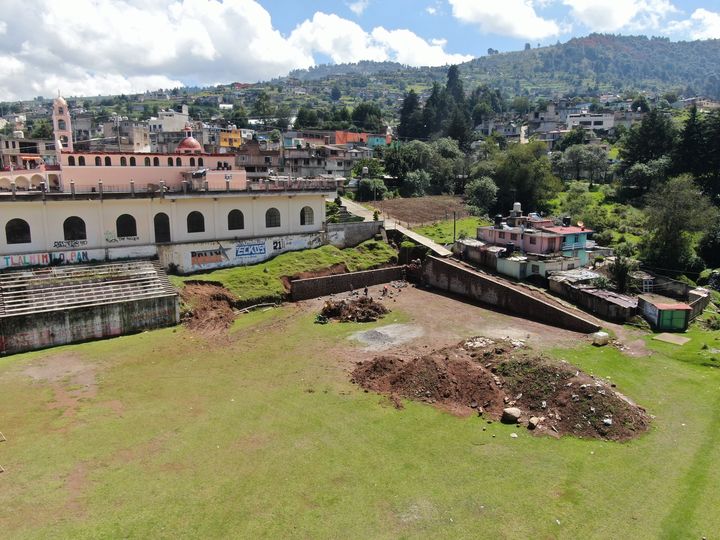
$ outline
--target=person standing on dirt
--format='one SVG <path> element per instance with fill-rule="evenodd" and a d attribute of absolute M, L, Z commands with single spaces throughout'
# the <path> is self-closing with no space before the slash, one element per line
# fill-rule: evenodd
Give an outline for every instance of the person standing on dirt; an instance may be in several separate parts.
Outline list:
<path fill-rule="evenodd" d="M 369 292 L 368 288 L 366 285 L 364 288 L 364 296 L 367 297 Z"/>

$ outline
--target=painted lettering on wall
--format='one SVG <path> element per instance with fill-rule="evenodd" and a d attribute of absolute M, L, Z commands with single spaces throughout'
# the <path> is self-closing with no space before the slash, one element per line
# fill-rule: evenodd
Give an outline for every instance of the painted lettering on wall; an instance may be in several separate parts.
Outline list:
<path fill-rule="evenodd" d="M 251 244 L 237 244 L 235 251 L 236 257 L 246 257 L 262 255 L 266 255 L 266 248 L 265 243 L 253 243 Z"/>
<path fill-rule="evenodd" d="M 113 231 L 105 231 L 104 238 L 106 243 L 117 243 L 121 242 L 138 241 L 140 236 L 129 236 L 117 237 Z"/>
<path fill-rule="evenodd" d="M 227 256 L 224 249 L 213 249 L 213 250 L 191 251 L 191 264 L 194 266 L 199 266 L 221 262 L 228 257 Z"/>
<path fill-rule="evenodd" d="M 37 254 L 9 255 L 2 257 L 3 267 L 7 268 L 12 267 L 22 267 L 29 266 L 50 265 L 50 253 L 41 253 Z"/>
<path fill-rule="evenodd" d="M 68 251 L 70 252 L 52 253 L 52 264 L 65 264 L 86 262 L 90 262 L 88 251 Z"/>
<path fill-rule="evenodd" d="M 276 240 L 272 242 L 272 247 L 274 251 L 280 251 L 285 249 L 286 245 L 285 240 L 281 239 L 280 240 Z"/>
<path fill-rule="evenodd" d="M 64 240 L 62 241 L 55 241 L 52 246 L 57 249 L 58 248 L 73 248 L 84 247 L 88 245 L 88 240 Z"/>

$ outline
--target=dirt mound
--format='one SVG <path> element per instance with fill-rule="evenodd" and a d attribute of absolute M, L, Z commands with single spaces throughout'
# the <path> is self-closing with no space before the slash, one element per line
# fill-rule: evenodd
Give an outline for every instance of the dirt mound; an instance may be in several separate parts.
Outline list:
<path fill-rule="evenodd" d="M 377 321 L 390 311 L 385 306 L 369 297 L 361 296 L 356 298 L 337 300 L 330 300 L 326 301 L 321 311 L 321 316 L 327 319 L 334 319 L 343 322 L 370 322 Z"/>
<path fill-rule="evenodd" d="M 181 292 L 181 298 L 186 309 L 183 314 L 183 323 L 191 330 L 207 335 L 211 335 L 224 332 L 232 325 L 235 318 L 234 307 L 238 300 L 235 296 L 222 286 L 210 283 L 192 282 L 194 283 L 186 283 Z"/>
<path fill-rule="evenodd" d="M 508 340 L 497 342 L 484 338 L 475 338 L 452 347 L 435 351 L 427 355 L 406 360 L 391 356 L 379 356 L 370 361 L 359 363 L 353 373 L 353 382 L 367 389 L 387 394 L 440 405 L 455 412 L 468 414 L 474 410 L 492 420 L 500 420 L 506 407 L 518 407 L 521 412 L 519 422 L 538 432 L 556 435 L 571 435 L 612 440 L 627 440 L 647 430 L 650 420 L 645 411 L 614 390 L 605 382 L 591 377 L 566 363 L 558 363 L 531 354 L 521 343 Z"/>
<path fill-rule="evenodd" d="M 283 276 L 280 278 L 287 293 L 291 291 L 291 282 L 300 279 L 305 279 L 330 276 L 333 275 L 348 273 L 348 269 L 345 263 L 338 263 L 319 270 L 302 272 L 289 276 Z"/>

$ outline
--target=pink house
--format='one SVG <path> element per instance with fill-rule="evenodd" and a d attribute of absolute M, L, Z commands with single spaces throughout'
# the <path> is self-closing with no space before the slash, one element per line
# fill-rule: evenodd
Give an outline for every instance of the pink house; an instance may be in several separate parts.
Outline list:
<path fill-rule="evenodd" d="M 488 244 L 504 246 L 511 244 L 518 250 L 528 253 L 546 254 L 555 253 L 562 249 L 563 240 L 563 236 L 559 234 L 521 227 L 509 227 L 503 224 L 501 229 L 494 226 L 479 227 L 478 232 L 478 238 Z"/>

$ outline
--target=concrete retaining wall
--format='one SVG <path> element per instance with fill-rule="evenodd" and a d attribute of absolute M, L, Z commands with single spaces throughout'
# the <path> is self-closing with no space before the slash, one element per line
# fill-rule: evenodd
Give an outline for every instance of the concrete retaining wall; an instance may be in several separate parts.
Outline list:
<path fill-rule="evenodd" d="M 4 354 L 15 353 L 95 339 L 105 338 L 173 325 L 179 323 L 179 301 L 177 296 L 173 296 L 65 310 L 37 313 L 0 319 L 0 351 Z"/>
<path fill-rule="evenodd" d="M 428 256 L 423 266 L 422 275 L 424 282 L 438 289 L 457 294 L 501 309 L 510 313 L 551 325 L 579 332 L 586 333 L 597 331 L 600 327 L 594 323 L 496 280 L 492 277 L 474 272 L 450 261 Z"/>
<path fill-rule="evenodd" d="M 295 301 L 304 300 L 337 293 L 348 292 L 351 287 L 357 290 L 370 286 L 385 283 L 404 278 L 404 266 L 399 266 L 392 267 L 313 278 L 300 279 L 291 282 L 291 299 Z"/>
<path fill-rule="evenodd" d="M 339 248 L 354 247 L 367 240 L 374 238 L 379 232 L 384 225 L 384 221 L 371 221 L 367 222 L 329 223 L 326 226 L 329 244 Z"/>

